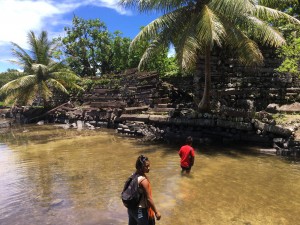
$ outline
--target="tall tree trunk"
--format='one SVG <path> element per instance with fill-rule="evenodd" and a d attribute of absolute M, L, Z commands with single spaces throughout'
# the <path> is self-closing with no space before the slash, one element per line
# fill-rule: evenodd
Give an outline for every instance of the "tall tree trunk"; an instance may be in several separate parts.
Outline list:
<path fill-rule="evenodd" d="M 201 61 L 202 61 L 198 56 L 198 59 L 196 63 L 196 69 L 194 73 L 193 80 L 193 87 L 194 93 L 193 100 L 196 105 L 199 105 L 200 101 L 200 95 L 201 91 L 200 80 L 202 70 L 201 69 Z"/>
<path fill-rule="evenodd" d="M 201 77 L 205 69 L 205 67 L 203 64 L 205 61 L 203 54 L 201 54 L 198 50 L 197 54 L 197 58 L 194 75 L 193 78 L 193 94 L 194 92 L 193 100 L 195 104 L 195 105 L 199 106 L 201 93 L 202 92 L 201 87 Z"/>
<path fill-rule="evenodd" d="M 205 53 L 205 83 L 203 95 L 201 101 L 198 106 L 198 110 L 201 112 L 209 112 L 210 110 L 210 100 L 211 82 L 211 72 L 210 57 L 211 55 L 210 46 L 206 46 Z"/>

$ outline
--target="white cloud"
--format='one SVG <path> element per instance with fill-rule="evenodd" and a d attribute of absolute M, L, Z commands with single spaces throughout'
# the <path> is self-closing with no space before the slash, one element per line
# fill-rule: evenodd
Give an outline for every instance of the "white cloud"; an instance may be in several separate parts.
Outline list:
<path fill-rule="evenodd" d="M 49 38 L 56 37 L 63 32 L 56 29 L 58 25 L 62 27 L 71 25 L 73 21 L 67 21 L 63 19 L 64 14 L 71 12 L 82 6 L 91 5 L 109 8 L 114 10 L 121 14 L 129 14 L 118 5 L 119 0 L 0 0 L 0 28 L 1 32 L 0 39 L 0 49 L 1 47 L 0 63 L 12 56 L 7 54 L 7 49 L 11 46 L 10 42 L 15 42 L 23 48 L 27 48 L 27 35 L 30 30 L 32 30 L 38 34 L 43 30 L 47 30 Z"/>
<path fill-rule="evenodd" d="M 4 0 L 0 0 L 0 21 L 2 21 L 0 25 L 0 31 L 6 31 L 2 33 L 0 37 L 0 45 L 6 44 L 11 41 L 23 46 L 26 44 L 26 40 L 27 34 L 29 30 L 39 30 L 43 27 L 43 23 L 45 18 L 50 17 L 59 13 L 58 9 L 52 5 L 46 2 L 42 1 L 26 1 Z"/>
<path fill-rule="evenodd" d="M 115 10 L 119 13 L 123 15 L 127 14 L 131 14 L 131 13 L 127 11 L 118 4 L 119 0 L 89 0 L 91 1 L 87 1 L 91 4 L 101 7 L 105 7 L 110 8 Z"/>
<path fill-rule="evenodd" d="M 55 0 L 42 0 L 38 1 L 34 0 L 0 0 L 0 30 L 2 31 L 0 37 L 0 46 L 7 44 L 12 41 L 22 46 L 26 46 L 27 34 L 29 30 L 37 31 L 39 32 L 46 27 L 49 33 L 51 33 L 51 27 L 60 24 L 65 26 L 68 22 L 61 19 L 61 16 L 83 5 L 94 5 L 100 7 L 105 7 L 113 9 L 122 14 L 126 13 L 118 4 L 118 0 Z"/>

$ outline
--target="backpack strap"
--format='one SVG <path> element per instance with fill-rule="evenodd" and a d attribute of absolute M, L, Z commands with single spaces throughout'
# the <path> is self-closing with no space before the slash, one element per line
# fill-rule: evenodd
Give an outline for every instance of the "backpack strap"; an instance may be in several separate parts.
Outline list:
<path fill-rule="evenodd" d="M 149 207 L 148 206 L 146 195 L 146 190 L 144 190 L 144 189 L 140 184 L 145 180 L 147 180 L 147 178 L 143 176 L 142 175 L 142 179 L 138 182 L 138 186 L 140 189 L 141 191 L 142 189 L 142 193 L 139 200 L 140 203 L 138 204 L 141 204 L 141 200 L 145 205 L 145 207 Z"/>
<path fill-rule="evenodd" d="M 140 187 L 141 182 L 145 180 L 146 179 L 148 178 L 144 177 L 141 179 L 142 180 L 138 182 L 138 186 Z"/>

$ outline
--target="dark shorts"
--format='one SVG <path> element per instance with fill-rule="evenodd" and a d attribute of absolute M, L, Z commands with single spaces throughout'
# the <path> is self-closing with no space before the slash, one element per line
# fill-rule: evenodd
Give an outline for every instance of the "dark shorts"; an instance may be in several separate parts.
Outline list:
<path fill-rule="evenodd" d="M 182 170 L 189 171 L 191 170 L 191 166 L 189 167 L 185 167 L 181 166 Z"/>
<path fill-rule="evenodd" d="M 133 209 L 128 209 L 128 213 L 129 219 L 128 225 L 155 225 L 155 220 L 154 218 L 152 219 L 148 217 L 148 209 L 146 208 L 137 208 Z"/>

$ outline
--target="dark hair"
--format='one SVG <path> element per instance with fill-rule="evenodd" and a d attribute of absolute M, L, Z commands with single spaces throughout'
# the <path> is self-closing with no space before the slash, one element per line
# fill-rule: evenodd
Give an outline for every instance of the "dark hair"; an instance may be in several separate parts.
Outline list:
<path fill-rule="evenodd" d="M 142 170 L 143 166 L 144 166 L 146 161 L 148 161 L 148 157 L 144 156 L 145 155 L 142 155 L 138 156 L 138 157 L 136 161 L 136 169 L 138 170 Z"/>
<path fill-rule="evenodd" d="M 186 139 L 186 143 L 188 144 L 192 144 L 193 140 L 194 139 L 190 136 L 189 135 Z"/>

